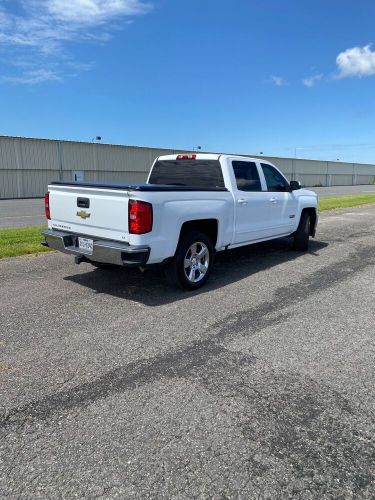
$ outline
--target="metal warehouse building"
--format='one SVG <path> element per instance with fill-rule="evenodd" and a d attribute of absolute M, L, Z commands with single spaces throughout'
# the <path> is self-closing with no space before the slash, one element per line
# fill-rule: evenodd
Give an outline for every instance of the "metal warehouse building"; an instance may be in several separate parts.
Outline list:
<path fill-rule="evenodd" d="M 11 198 L 43 197 L 49 182 L 57 179 L 66 180 L 106 181 L 132 183 L 141 183 L 145 181 L 152 162 L 157 156 L 185 152 L 180 150 L 77 142 L 0 136 L 0 199 Z M 375 177 L 375 165 L 298 159 L 263 156 L 280 168 L 289 179 L 298 179 L 306 186 L 320 186 L 363 184 L 373 184 Z"/>

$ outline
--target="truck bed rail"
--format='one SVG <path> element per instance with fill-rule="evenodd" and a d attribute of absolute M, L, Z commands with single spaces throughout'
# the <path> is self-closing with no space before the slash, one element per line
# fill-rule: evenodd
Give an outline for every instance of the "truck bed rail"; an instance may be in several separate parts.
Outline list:
<path fill-rule="evenodd" d="M 84 182 L 66 181 L 55 181 L 50 183 L 50 185 L 55 185 L 79 187 L 100 188 L 118 190 L 153 192 L 190 191 L 203 191 L 210 192 L 214 191 L 223 192 L 228 192 L 228 189 L 224 187 L 198 187 L 190 186 L 168 185 L 145 184 L 133 185 L 135 184 L 112 183 Z"/>

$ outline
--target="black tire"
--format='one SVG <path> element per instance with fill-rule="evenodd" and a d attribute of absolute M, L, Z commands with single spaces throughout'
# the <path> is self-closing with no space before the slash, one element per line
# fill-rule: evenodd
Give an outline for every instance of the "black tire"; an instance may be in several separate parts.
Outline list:
<path fill-rule="evenodd" d="M 212 268 L 214 256 L 214 250 L 211 240 L 204 234 L 197 231 L 193 231 L 182 236 L 178 245 L 175 256 L 170 264 L 165 269 L 166 276 L 170 284 L 186 290 L 195 290 L 201 287 L 207 282 Z M 185 267 L 185 257 L 186 261 L 191 260 L 192 267 Z M 197 250 L 195 254 L 191 254 L 191 248 L 196 244 Z M 194 271 L 192 266 L 198 266 Z M 191 276 L 190 280 L 187 275 Z M 198 281 L 193 282 L 196 278 Z M 201 253 L 202 257 L 198 257 Z M 203 272 L 203 267 L 206 270 Z M 195 263 L 194 258 L 197 262 Z"/>
<path fill-rule="evenodd" d="M 301 218 L 297 229 L 294 235 L 294 241 L 293 246 L 295 250 L 300 251 L 306 251 L 308 250 L 310 234 L 310 216 L 308 212 L 302 212 Z"/>

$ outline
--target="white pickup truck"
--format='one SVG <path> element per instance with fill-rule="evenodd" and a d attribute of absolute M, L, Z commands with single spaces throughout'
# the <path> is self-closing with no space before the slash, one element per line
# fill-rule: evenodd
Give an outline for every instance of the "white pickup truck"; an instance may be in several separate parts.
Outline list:
<path fill-rule="evenodd" d="M 44 201 L 49 228 L 43 232 L 45 239 L 44 245 L 75 256 L 76 263 L 89 262 L 98 267 L 111 265 L 145 267 L 156 264 L 163 264 L 169 281 L 186 289 L 196 289 L 206 282 L 212 268 L 215 252 L 285 236 L 293 236 L 295 250 L 307 251 L 310 236 L 315 236 L 318 217 L 317 210 L 317 196 L 314 192 L 303 189 L 298 181 L 289 182 L 275 166 L 264 160 L 238 156 L 211 154 L 178 154 L 158 157 L 153 163 L 146 185 L 132 185 L 101 183 L 54 182 L 50 185 Z"/>

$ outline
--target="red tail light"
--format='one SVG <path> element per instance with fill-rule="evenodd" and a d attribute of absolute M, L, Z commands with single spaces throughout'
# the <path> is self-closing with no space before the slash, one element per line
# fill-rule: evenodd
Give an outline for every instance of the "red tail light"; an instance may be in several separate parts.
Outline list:
<path fill-rule="evenodd" d="M 179 160 L 195 160 L 197 155 L 195 154 L 186 155 L 180 154 L 182 155 L 177 155 L 176 159 Z"/>
<path fill-rule="evenodd" d="M 153 212 L 152 205 L 146 202 L 135 200 L 129 200 L 129 233 L 134 234 L 144 234 L 149 232 L 152 230 L 153 220 Z"/>
<path fill-rule="evenodd" d="M 45 214 L 47 219 L 49 220 L 51 219 L 50 210 L 49 193 L 48 191 L 45 195 Z"/>

